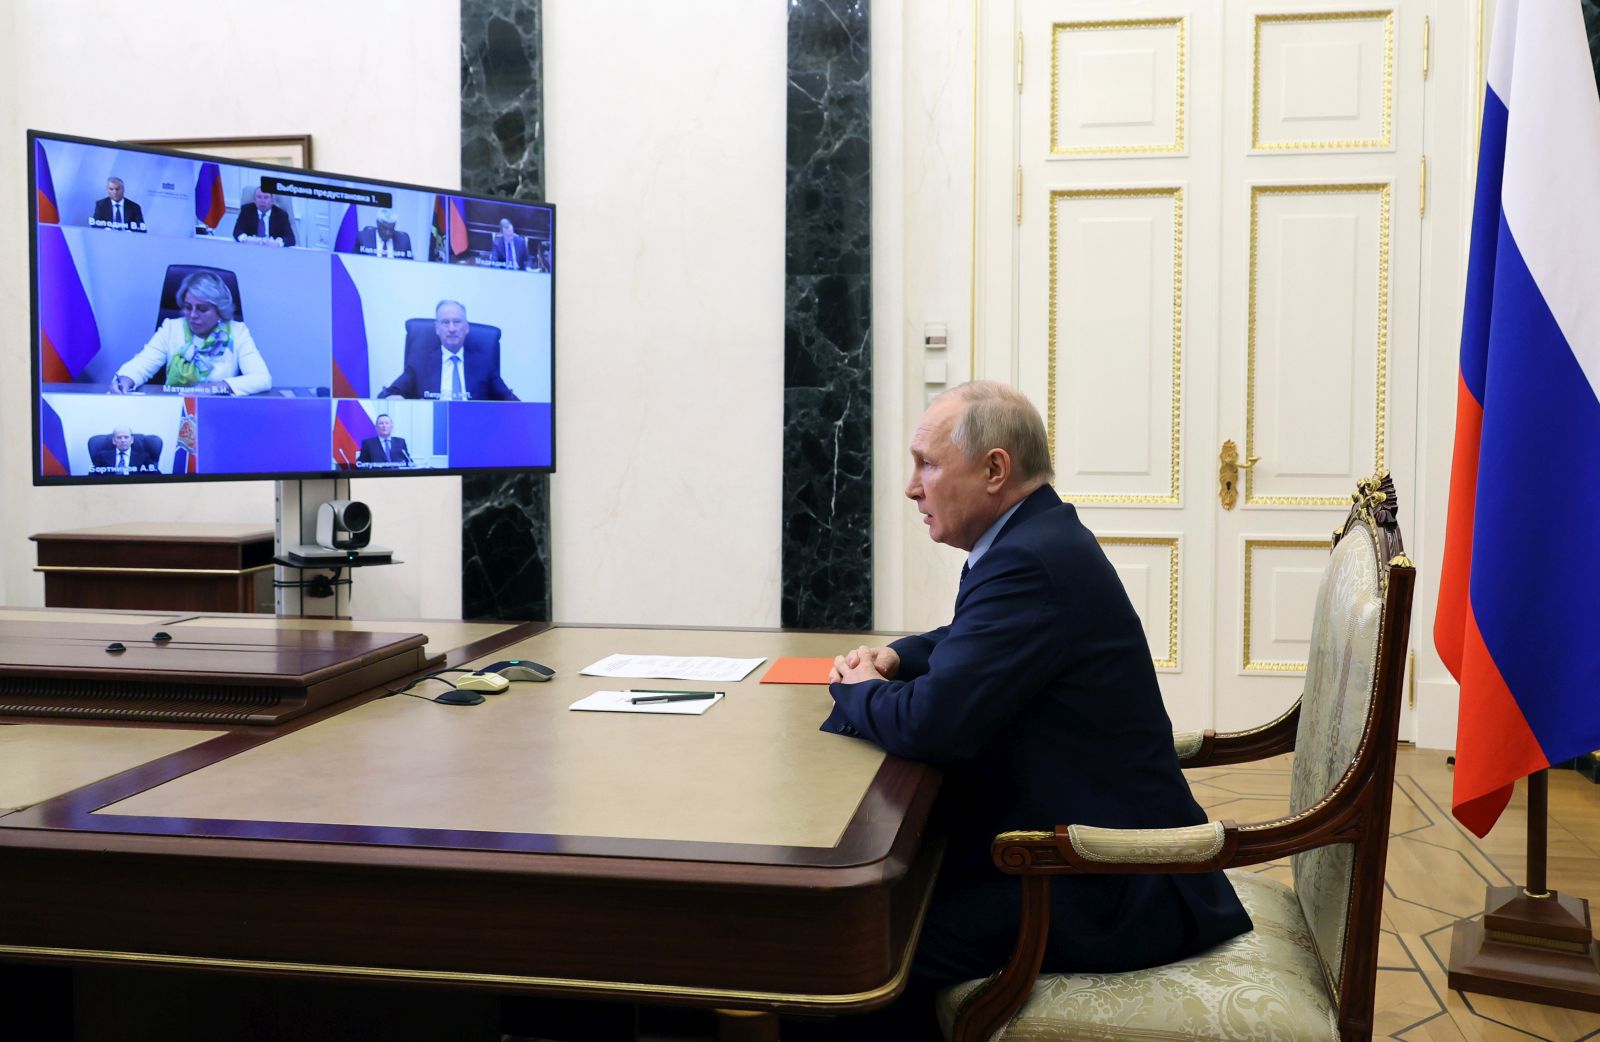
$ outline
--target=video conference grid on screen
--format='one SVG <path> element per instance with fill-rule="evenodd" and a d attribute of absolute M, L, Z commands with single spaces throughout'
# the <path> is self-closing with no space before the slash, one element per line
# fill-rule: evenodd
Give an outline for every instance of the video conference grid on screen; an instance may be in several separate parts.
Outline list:
<path fill-rule="evenodd" d="M 38 443 L 36 481 L 409 472 L 553 467 L 553 208 L 125 148 L 112 144 L 36 134 L 32 136 Z"/>

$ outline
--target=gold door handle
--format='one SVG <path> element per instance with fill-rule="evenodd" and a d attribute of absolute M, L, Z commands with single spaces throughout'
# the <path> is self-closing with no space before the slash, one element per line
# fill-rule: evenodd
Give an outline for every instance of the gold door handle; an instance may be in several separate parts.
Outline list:
<path fill-rule="evenodd" d="M 1241 461 L 1236 444 L 1231 439 L 1224 442 L 1219 455 L 1219 499 L 1224 510 L 1231 510 L 1237 505 L 1239 474 L 1240 469 L 1248 470 L 1260 462 L 1260 457 L 1253 456 Z"/>

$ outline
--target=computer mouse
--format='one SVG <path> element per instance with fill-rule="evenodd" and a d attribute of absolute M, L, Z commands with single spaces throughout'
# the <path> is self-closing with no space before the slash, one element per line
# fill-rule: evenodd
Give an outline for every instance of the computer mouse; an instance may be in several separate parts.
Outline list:
<path fill-rule="evenodd" d="M 474 692 L 482 692 L 490 694 L 502 693 L 508 689 L 511 681 L 498 674 L 479 671 L 466 674 L 455 682 L 455 690 Z"/>
<path fill-rule="evenodd" d="M 441 704 L 467 706 L 480 704 L 485 701 L 485 697 L 475 691 L 452 689 L 435 696 L 433 700 Z"/>
<path fill-rule="evenodd" d="M 556 673 L 555 669 L 531 660 L 502 660 L 481 668 L 476 672 L 497 674 L 504 677 L 509 681 L 526 681 L 541 682 L 550 680 Z"/>

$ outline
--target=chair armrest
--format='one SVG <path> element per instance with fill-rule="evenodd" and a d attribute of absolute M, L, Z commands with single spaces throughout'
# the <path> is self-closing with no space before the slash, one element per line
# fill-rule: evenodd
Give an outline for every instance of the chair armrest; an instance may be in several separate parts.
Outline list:
<path fill-rule="evenodd" d="M 1165 829 L 1109 829 L 1078 825 L 1059 825 L 1052 831 L 1013 831 L 999 834 L 990 845 L 993 863 L 1004 873 L 1021 876 L 1097 874 L 1164 874 L 1197 873 L 1269 862 L 1332 843 L 1356 841 L 1360 834 L 1360 815 L 1371 794 L 1356 790 L 1339 799 L 1330 799 L 1301 813 L 1274 820 L 1240 826 L 1229 820 Z"/>
<path fill-rule="evenodd" d="M 1227 828 L 1222 822 L 1208 822 L 1201 825 L 1160 829 L 1113 829 L 1079 825 L 1068 826 L 1068 841 L 1074 852 L 1088 860 L 1104 864 L 1131 864 L 1168 865 L 1210 863 L 1222 852 L 1227 840 Z"/>
<path fill-rule="evenodd" d="M 1217 735 L 1212 729 L 1174 732 L 1172 736 L 1175 750 L 1181 766 L 1186 767 L 1196 765 L 1193 761 L 1200 760 L 1209 760 Z"/>
<path fill-rule="evenodd" d="M 1173 739 L 1181 767 L 1185 769 L 1250 762 L 1294 750 L 1300 707 L 1298 699 L 1292 707 L 1278 718 L 1262 726 L 1245 731 L 1217 733 L 1210 730 L 1201 731 L 1174 732 Z"/>
<path fill-rule="evenodd" d="M 1052 832 L 1015 831 L 1001 834 L 992 842 L 992 859 L 1003 872 L 1020 875 L 1041 873 L 1056 874 L 1194 873 L 1211 871 L 1227 863 L 1238 844 L 1238 828 L 1230 821 L 1163 829 L 1110 829 L 1079 825 L 1060 826 Z"/>

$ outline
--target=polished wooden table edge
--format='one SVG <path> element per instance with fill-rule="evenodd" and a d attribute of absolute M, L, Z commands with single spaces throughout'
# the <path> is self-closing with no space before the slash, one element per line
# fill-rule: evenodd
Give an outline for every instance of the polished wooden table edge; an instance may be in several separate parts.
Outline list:
<path fill-rule="evenodd" d="M 133 534 L 110 532 L 72 531 L 35 533 L 28 536 L 29 540 L 41 543 L 103 542 L 108 543 L 170 543 L 180 539 L 186 543 L 201 543 L 223 545 L 236 545 L 255 542 L 272 541 L 275 537 L 274 528 L 268 527 L 232 535 L 175 533 L 163 535 L 157 534 Z"/>
<path fill-rule="evenodd" d="M 86 565 L 35 565 L 32 570 L 39 573 L 58 574 L 127 574 L 189 576 L 202 575 L 239 575 L 252 574 L 274 568 L 272 563 L 236 569 L 212 568 L 191 568 L 175 567 L 169 568 Z M 263 618 L 271 616 L 258 615 Z"/>
<path fill-rule="evenodd" d="M 912 632 L 883 630 L 861 631 L 850 630 L 776 627 L 691 625 L 643 623 L 593 623 L 577 621 L 558 620 L 549 624 L 554 628 L 576 629 L 705 632 L 774 633 L 836 635 L 845 638 L 876 634 L 895 638 L 916 635 Z M 843 652 L 853 648 L 840 648 Z"/>
<path fill-rule="evenodd" d="M 726 988 L 619 980 L 600 980 L 507 973 L 264 960 L 80 948 L 0 944 L 0 961 L 52 962 L 142 966 L 152 968 L 298 976 L 486 988 L 590 999 L 646 1000 L 657 1003 L 715 1004 L 738 1009 L 820 1013 L 863 1012 L 880 1007 L 898 995 L 906 984 L 934 888 L 932 882 L 944 855 L 941 841 L 923 849 L 916 869 L 917 905 L 890 978 L 874 988 L 838 993 Z"/>
<path fill-rule="evenodd" d="M 872 823 L 895 818 L 894 808 L 904 808 L 901 819 L 921 827 L 938 789 L 938 775 L 926 765 L 889 756 L 879 768 L 836 845 L 825 848 L 517 833 L 502 833 L 295 822 L 152 818 L 97 813 L 101 808 L 385 696 L 379 687 L 278 725 L 227 728 L 227 733 L 0 817 L 0 847 L 85 849 L 77 844 L 59 842 L 61 835 L 91 836 L 95 845 L 134 849 L 333 864 L 389 865 L 420 862 L 444 853 L 476 860 L 438 865 L 471 870 L 560 874 L 563 862 L 554 859 L 535 869 L 527 855 L 543 859 L 582 858 L 587 871 L 618 879 L 680 879 L 686 862 L 703 868 L 724 863 L 735 872 L 760 872 L 768 885 L 849 889 L 876 885 L 904 874 L 915 839 L 906 828 L 888 836 Z M 520 623 L 448 652 L 442 668 L 453 668 L 555 628 L 596 628 L 584 624 Z M 392 682 L 396 686 L 442 667 L 436 663 Z M 203 620 L 221 613 L 200 613 L 192 617 Z M 800 873 L 792 880 L 780 877 L 785 872 Z M 408 841 L 395 842 L 400 831 Z"/>

